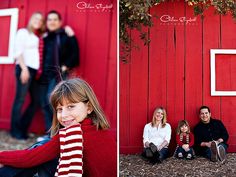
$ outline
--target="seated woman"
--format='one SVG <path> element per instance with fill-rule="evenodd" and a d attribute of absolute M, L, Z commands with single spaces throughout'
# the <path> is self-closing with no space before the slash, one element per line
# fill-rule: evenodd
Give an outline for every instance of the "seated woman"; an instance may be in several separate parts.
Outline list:
<path fill-rule="evenodd" d="M 166 111 L 163 107 L 160 107 L 156 108 L 153 114 L 152 122 L 149 123 L 145 125 L 143 135 L 143 140 L 144 150 L 142 155 L 146 158 L 153 164 L 158 163 L 156 162 L 161 162 L 166 158 L 168 157 L 168 145 L 170 141 L 171 135 L 171 128 L 170 124 L 167 123 L 167 118 Z"/>

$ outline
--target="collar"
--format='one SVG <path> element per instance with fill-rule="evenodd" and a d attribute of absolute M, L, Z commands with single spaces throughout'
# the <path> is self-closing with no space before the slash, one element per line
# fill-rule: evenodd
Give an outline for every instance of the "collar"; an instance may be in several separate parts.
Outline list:
<path fill-rule="evenodd" d="M 93 122 L 91 118 L 85 118 L 81 123 L 81 127 L 83 131 L 88 130 L 97 130 L 95 124 L 94 126 Z"/>
<path fill-rule="evenodd" d="M 64 29 L 61 28 L 55 31 L 51 31 L 53 32 L 48 31 L 48 35 L 54 35 L 59 34 L 64 32 Z"/>

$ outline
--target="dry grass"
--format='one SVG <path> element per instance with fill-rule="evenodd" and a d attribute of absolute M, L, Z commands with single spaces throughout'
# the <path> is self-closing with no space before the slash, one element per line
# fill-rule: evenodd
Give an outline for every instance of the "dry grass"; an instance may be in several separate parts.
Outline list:
<path fill-rule="evenodd" d="M 188 161 L 186 160 L 180 160 L 173 157 L 168 158 L 160 164 L 151 165 L 150 163 L 142 159 L 141 155 L 120 155 L 120 163 L 119 176 L 122 177 L 154 177 L 152 176 L 159 177 L 236 177 L 236 153 L 229 153 L 225 162 L 224 163 L 218 162 L 212 162 L 202 157 L 198 157 L 193 160 Z"/>

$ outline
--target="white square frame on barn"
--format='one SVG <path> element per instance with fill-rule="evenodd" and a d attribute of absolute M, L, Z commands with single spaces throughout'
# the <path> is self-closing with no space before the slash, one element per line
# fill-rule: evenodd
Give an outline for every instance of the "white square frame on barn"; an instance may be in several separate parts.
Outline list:
<path fill-rule="evenodd" d="M 234 49 L 211 49 L 210 52 L 210 57 L 211 73 L 211 96 L 236 96 L 236 91 L 217 91 L 216 88 L 216 72 L 215 63 L 216 57 L 215 59 L 216 54 L 236 54 L 236 50 Z"/>
<path fill-rule="evenodd" d="M 10 64 L 14 63 L 13 54 L 14 43 L 15 39 L 15 35 L 17 30 L 18 22 L 18 12 L 19 12 L 18 8 L 12 8 L 8 9 L 1 9 L 0 12 L 0 19 L 3 16 L 11 16 L 10 25 L 9 40 L 8 51 L 8 55 L 6 56 L 0 56 L 0 64 Z"/>

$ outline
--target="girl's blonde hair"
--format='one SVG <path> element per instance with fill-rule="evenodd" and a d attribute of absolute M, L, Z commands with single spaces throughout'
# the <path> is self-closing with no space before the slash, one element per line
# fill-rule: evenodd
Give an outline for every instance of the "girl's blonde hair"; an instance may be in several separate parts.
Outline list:
<path fill-rule="evenodd" d="M 32 22 L 33 18 L 35 18 L 36 15 L 41 15 L 42 17 L 42 26 L 39 30 L 38 28 L 38 31 L 41 36 L 45 31 L 45 21 L 42 13 L 40 12 L 34 12 L 31 16 L 28 23 L 27 28 L 30 33 L 34 32 L 34 30 L 32 26 Z"/>
<path fill-rule="evenodd" d="M 106 129 L 110 127 L 105 115 L 98 101 L 94 92 L 87 82 L 83 80 L 78 78 L 73 78 L 75 79 L 71 79 L 63 81 L 62 81 L 58 84 L 57 85 L 52 92 L 50 98 L 50 102 L 52 106 L 53 110 L 53 120 L 51 129 L 51 136 L 52 136 L 56 135 L 61 127 L 59 122 L 57 118 L 56 111 L 57 106 L 63 103 L 63 101 L 67 101 L 70 103 L 76 103 L 81 102 L 88 103 L 89 107 L 91 107 L 92 112 L 87 116 L 92 119 L 92 120 L 95 126 L 96 124 L 97 129 Z"/>
<path fill-rule="evenodd" d="M 182 133 L 181 132 L 181 127 L 185 125 L 189 128 L 188 129 L 187 133 L 190 133 L 190 127 L 188 122 L 186 121 L 188 120 L 181 120 L 180 122 L 179 120 L 178 126 L 176 132 L 178 134 Z"/>
<path fill-rule="evenodd" d="M 164 128 L 167 122 L 167 115 L 166 110 L 162 107 L 157 107 L 154 111 L 152 121 L 151 125 L 152 124 L 153 127 L 156 123 L 155 115 L 158 110 L 161 110 L 163 113 L 163 117 L 161 121 L 162 125 L 162 128 Z"/>

